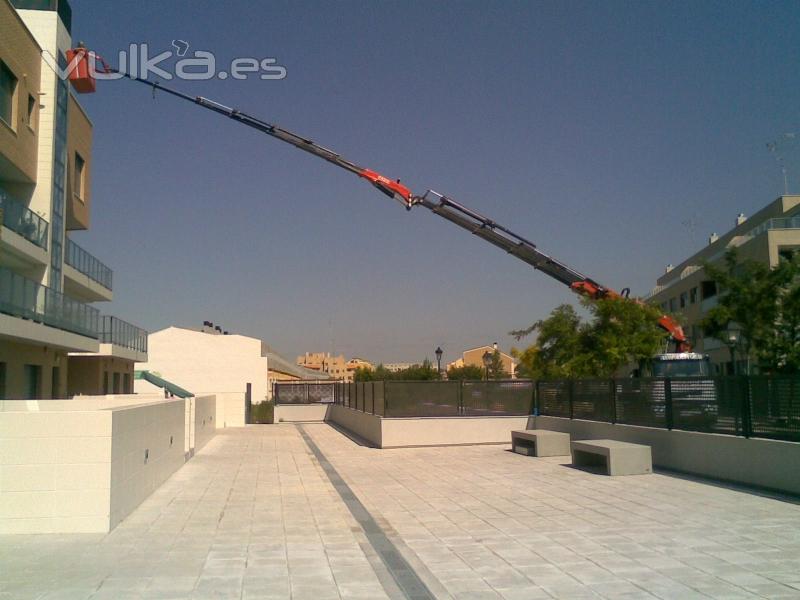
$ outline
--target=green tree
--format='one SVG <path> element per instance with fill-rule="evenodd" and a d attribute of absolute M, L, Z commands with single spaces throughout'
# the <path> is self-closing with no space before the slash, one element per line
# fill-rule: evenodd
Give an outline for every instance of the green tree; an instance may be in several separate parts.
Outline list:
<path fill-rule="evenodd" d="M 359 367 L 354 374 L 354 381 L 358 382 L 367 381 L 384 381 L 394 379 L 396 374 L 388 370 L 383 364 L 379 364 L 373 370 L 365 367 Z"/>
<path fill-rule="evenodd" d="M 496 380 L 506 379 L 510 377 L 509 373 L 504 368 L 499 350 L 494 350 L 491 356 L 491 361 L 488 367 L 488 378 Z"/>
<path fill-rule="evenodd" d="M 399 380 L 415 381 L 432 380 L 440 379 L 440 375 L 429 359 L 425 358 L 422 364 L 415 364 L 408 368 L 397 373 L 395 378 Z"/>
<path fill-rule="evenodd" d="M 771 270 L 766 264 L 750 260 L 739 262 L 736 250 L 732 249 L 726 255 L 723 265 L 704 264 L 705 272 L 718 286 L 718 304 L 709 311 L 701 323 L 705 334 L 726 343 L 727 333 L 733 322 L 741 329 L 741 350 L 744 356 L 752 356 L 763 372 L 800 373 L 800 253 L 795 253 L 791 259 L 781 258 L 777 266 Z"/>
<path fill-rule="evenodd" d="M 447 376 L 449 380 L 481 380 L 484 376 L 484 372 L 482 368 L 474 365 L 465 365 L 461 367 L 452 367 L 447 370 Z"/>
<path fill-rule="evenodd" d="M 657 323 L 661 313 L 657 308 L 637 302 L 614 299 L 591 300 L 585 299 L 581 302 L 591 313 L 591 321 L 583 321 L 571 305 L 562 305 L 556 308 L 548 318 L 538 321 L 527 329 L 510 333 L 519 339 L 535 331 L 538 335 L 535 343 L 529 348 L 514 351 L 521 364 L 521 373 L 532 378 L 609 377 L 628 364 L 645 362 L 660 351 L 664 343 L 664 333 Z"/>

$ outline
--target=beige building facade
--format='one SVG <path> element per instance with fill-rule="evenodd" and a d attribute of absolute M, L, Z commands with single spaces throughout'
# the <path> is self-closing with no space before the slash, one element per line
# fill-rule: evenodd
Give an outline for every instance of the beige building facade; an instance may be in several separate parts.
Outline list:
<path fill-rule="evenodd" d="M 307 352 L 305 354 L 297 357 L 296 364 L 310 370 L 325 374 L 333 379 L 349 382 L 353 382 L 354 370 L 348 369 L 348 365 L 343 355 L 334 356 L 330 353 L 320 352 L 311 353 Z"/>
<path fill-rule="evenodd" d="M 495 350 L 495 345 L 487 345 L 467 350 L 462 353 L 462 357 L 451 363 L 447 364 L 447 369 L 468 366 L 478 367 L 484 369 L 483 357 L 486 352 L 493 354 Z M 516 360 L 511 356 L 501 351 L 499 351 L 503 369 L 512 379 L 516 379 Z"/>
<path fill-rule="evenodd" d="M 730 248 L 736 248 L 740 260 L 754 260 L 774 268 L 780 259 L 800 250 L 800 195 L 783 195 L 747 219 L 741 213 L 735 220 L 733 229 L 722 235 L 712 234 L 706 247 L 683 261 L 675 267 L 667 266 L 667 272 L 658 279 L 655 287 L 646 299 L 659 306 L 666 312 L 678 315 L 695 351 L 708 354 L 717 374 L 733 373 L 730 349 L 719 340 L 705 336 L 699 324 L 711 308 L 717 305 L 719 297 L 717 288 L 704 271 L 702 263 L 720 263 Z M 744 364 L 738 364 L 736 372 L 741 372 Z"/>
<path fill-rule="evenodd" d="M 72 93 L 68 82 L 59 78 L 44 58 L 54 57 L 64 68 L 66 51 L 71 47 L 71 11 L 68 1 L 38 2 L 27 0 L 0 0 L 0 399 L 59 398 L 73 393 L 98 394 L 119 379 L 120 392 L 124 387 L 125 374 L 133 375 L 133 363 L 146 357 L 146 331 L 112 317 L 102 316 L 93 303 L 113 300 L 112 270 L 70 238 L 73 231 L 89 228 L 90 218 L 93 126 L 90 120 Z M 84 368 L 90 363 L 107 380 L 96 384 Z M 74 361 L 76 378 L 70 381 L 70 364 Z"/>

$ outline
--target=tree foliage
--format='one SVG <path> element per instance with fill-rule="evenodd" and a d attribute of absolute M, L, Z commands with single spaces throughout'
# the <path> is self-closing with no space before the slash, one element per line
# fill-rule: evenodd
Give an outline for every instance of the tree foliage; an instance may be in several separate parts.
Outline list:
<path fill-rule="evenodd" d="M 440 378 L 438 371 L 432 364 L 430 360 L 426 358 L 421 364 L 415 364 L 403 370 L 395 372 L 390 371 L 381 363 L 375 369 L 359 368 L 354 372 L 354 381 L 377 381 L 400 380 L 410 381 L 435 380 Z"/>
<path fill-rule="evenodd" d="M 538 321 L 527 329 L 511 333 L 519 339 L 532 332 L 537 332 L 536 342 L 525 350 L 513 349 L 512 354 L 519 360 L 518 375 L 533 378 L 610 377 L 627 364 L 646 362 L 663 348 L 665 334 L 658 324 L 661 313 L 657 308 L 636 302 L 616 299 L 582 300 L 591 315 L 590 321 L 583 321 L 573 307 L 565 304 L 558 307 L 545 319 Z"/>
<path fill-rule="evenodd" d="M 800 373 L 800 253 L 795 253 L 791 260 L 781 258 L 778 265 L 773 269 L 762 263 L 750 260 L 739 262 L 735 248 L 726 253 L 723 265 L 704 264 L 704 269 L 709 278 L 716 282 L 718 289 L 718 304 L 708 312 L 701 324 L 706 335 L 727 343 L 727 333 L 734 322 L 741 330 L 741 351 L 752 356 L 763 372 Z"/>
<path fill-rule="evenodd" d="M 491 356 L 491 361 L 488 367 L 488 378 L 495 380 L 507 379 L 511 376 L 505 369 L 502 360 L 501 352 L 495 349 Z"/>
<path fill-rule="evenodd" d="M 459 367 L 452 367 L 447 370 L 447 376 L 449 380 L 481 380 L 484 376 L 484 371 L 481 367 L 473 365 L 466 365 Z"/>

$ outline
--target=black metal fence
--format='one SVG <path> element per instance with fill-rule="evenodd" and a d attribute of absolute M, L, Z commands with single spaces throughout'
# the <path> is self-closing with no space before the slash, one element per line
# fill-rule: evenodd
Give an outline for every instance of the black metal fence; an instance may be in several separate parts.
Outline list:
<path fill-rule="evenodd" d="M 279 383 L 274 383 L 273 397 L 275 404 L 300 404 L 333 403 L 334 399 L 334 388 L 335 382 L 293 382 Z"/>
<path fill-rule="evenodd" d="M 501 381 L 383 381 L 334 384 L 334 402 L 353 409 L 386 417 L 441 417 L 464 416 L 497 416 L 528 415 L 532 413 L 534 385 L 532 381 L 522 380 Z"/>
<path fill-rule="evenodd" d="M 539 415 L 561 417 L 633 425 L 795 441 L 800 441 L 800 376 L 733 376 L 713 378 L 578 380 L 538 381 L 536 385 L 536 408 Z"/>

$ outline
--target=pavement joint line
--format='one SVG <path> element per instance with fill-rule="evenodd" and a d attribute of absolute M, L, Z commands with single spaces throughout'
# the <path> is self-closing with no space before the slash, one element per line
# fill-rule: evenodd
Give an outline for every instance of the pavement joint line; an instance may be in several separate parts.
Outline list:
<path fill-rule="evenodd" d="M 397 589 L 387 588 L 385 579 L 376 571 L 380 581 L 390 598 L 397 598 L 398 591 L 406 600 L 435 600 L 436 597 L 380 526 L 309 435 L 302 424 L 296 424 L 297 429 L 353 517 L 359 525 L 373 551 L 396 583 Z"/>

